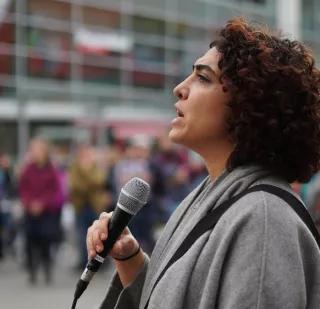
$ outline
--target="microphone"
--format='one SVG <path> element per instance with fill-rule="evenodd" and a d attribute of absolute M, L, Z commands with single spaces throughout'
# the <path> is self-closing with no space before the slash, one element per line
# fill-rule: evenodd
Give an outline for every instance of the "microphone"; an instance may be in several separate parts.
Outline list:
<path fill-rule="evenodd" d="M 74 296 L 74 300 L 72 308 L 75 308 L 76 303 L 87 287 L 89 283 L 104 261 L 106 256 L 111 250 L 114 244 L 130 221 L 147 202 L 150 191 L 150 187 L 148 183 L 138 177 L 134 177 L 125 184 L 120 193 L 116 207 L 108 223 L 108 238 L 103 242 L 104 248 L 102 252 L 96 255 L 93 259 L 89 260 L 86 267 L 77 284 Z"/>

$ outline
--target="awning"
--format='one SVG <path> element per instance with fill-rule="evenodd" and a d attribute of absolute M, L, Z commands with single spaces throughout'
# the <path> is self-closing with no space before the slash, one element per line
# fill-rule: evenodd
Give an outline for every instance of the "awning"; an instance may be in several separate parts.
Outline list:
<path fill-rule="evenodd" d="M 133 47 L 133 38 L 127 35 L 115 32 L 99 32 L 81 28 L 75 31 L 74 38 L 74 42 L 77 49 L 85 53 L 93 53 L 97 54 L 106 53 L 111 51 L 114 52 L 125 53 L 131 51 Z"/>

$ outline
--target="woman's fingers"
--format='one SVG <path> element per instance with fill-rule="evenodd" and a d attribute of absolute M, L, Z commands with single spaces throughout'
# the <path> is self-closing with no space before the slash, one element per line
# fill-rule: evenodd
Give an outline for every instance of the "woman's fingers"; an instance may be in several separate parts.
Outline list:
<path fill-rule="evenodd" d="M 104 212 L 102 212 L 99 217 L 99 221 L 101 226 L 100 240 L 103 241 L 107 239 L 108 235 L 108 223 L 112 215 L 112 212 L 108 213 Z"/>
<path fill-rule="evenodd" d="M 92 226 L 90 227 L 89 228 L 87 233 L 86 242 L 87 246 L 88 258 L 92 258 L 96 255 L 96 251 L 95 251 L 93 242 L 92 235 L 93 226 Z"/>
<path fill-rule="evenodd" d="M 94 248 L 98 253 L 102 251 L 103 249 L 103 244 L 100 237 L 101 233 L 102 233 L 100 229 L 99 231 L 99 228 L 95 228 L 92 233 L 92 237 Z"/>
<path fill-rule="evenodd" d="M 100 214 L 99 219 L 94 221 L 92 225 L 89 227 L 86 240 L 87 244 L 88 258 L 95 258 L 96 254 L 102 252 L 104 248 L 103 242 L 108 238 L 108 224 L 112 214 L 104 212 Z M 126 227 L 114 245 L 110 253 L 111 256 L 120 257 L 125 257 L 130 255 L 139 245 L 132 235 L 129 229 Z"/>
<path fill-rule="evenodd" d="M 99 221 L 100 219 L 109 218 L 110 218 L 112 214 L 112 212 L 108 213 L 106 212 L 102 212 L 99 217 Z"/>
<path fill-rule="evenodd" d="M 135 239 L 131 236 L 129 229 L 127 234 L 122 234 L 119 239 L 114 245 L 110 253 L 112 257 L 113 256 L 115 257 L 122 258 L 128 256 L 132 254 L 132 252 L 136 251 L 139 245 Z"/>
<path fill-rule="evenodd" d="M 108 233 L 108 222 L 111 216 L 111 212 L 110 214 L 104 212 L 100 214 L 99 220 L 95 220 L 91 226 L 88 230 L 87 235 L 87 248 L 89 259 L 91 256 L 91 258 L 95 256 L 97 252 L 101 252 L 103 249 L 103 241 L 107 239 Z"/>

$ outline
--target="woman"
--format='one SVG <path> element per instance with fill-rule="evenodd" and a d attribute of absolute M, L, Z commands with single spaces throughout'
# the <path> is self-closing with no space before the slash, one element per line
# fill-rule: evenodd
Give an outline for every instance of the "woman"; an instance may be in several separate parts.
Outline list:
<path fill-rule="evenodd" d="M 62 205 L 62 190 L 57 168 L 52 162 L 49 155 L 49 145 L 44 139 L 35 139 L 31 141 L 29 150 L 30 160 L 23 168 L 19 181 L 19 193 L 25 213 L 25 225 L 27 269 L 29 274 L 29 280 L 31 284 L 36 283 L 38 266 L 41 263 L 44 269 L 46 283 L 52 283 L 52 262 L 50 254 L 52 245 L 60 238 L 60 228 L 59 215 Z"/>
<path fill-rule="evenodd" d="M 114 258 L 117 273 L 113 279 L 101 308 L 153 308 L 188 309 L 201 308 L 318 308 L 320 301 L 320 252 L 315 240 L 304 223 L 284 200 L 272 194 L 261 191 L 245 195 L 226 211 L 214 229 L 203 234 L 176 263 L 167 269 L 159 282 L 155 283 L 163 269 L 193 227 L 212 209 L 255 184 L 270 184 L 292 192 L 288 183 L 295 181 L 306 181 L 319 167 L 320 118 L 319 109 L 320 73 L 316 68 L 310 52 L 299 42 L 282 39 L 249 25 L 242 18 L 229 21 L 220 31 L 217 40 L 212 43 L 208 52 L 196 61 L 191 74 L 175 88 L 177 116 L 172 122 L 172 128 L 169 134 L 172 141 L 184 145 L 200 154 L 204 160 L 210 176 L 184 200 L 171 217 L 155 247 L 150 259 L 145 255 L 132 234 L 126 229 L 109 254 Z M 111 214 L 103 213 L 87 232 L 87 243 L 89 258 L 102 250 L 102 242 L 107 236 L 107 224 Z"/>

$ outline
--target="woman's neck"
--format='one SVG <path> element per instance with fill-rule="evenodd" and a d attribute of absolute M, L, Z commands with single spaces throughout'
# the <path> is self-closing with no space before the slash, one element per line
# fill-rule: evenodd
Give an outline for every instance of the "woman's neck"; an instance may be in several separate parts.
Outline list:
<path fill-rule="evenodd" d="M 210 150 L 204 151 L 200 154 L 204 160 L 207 169 L 211 179 L 214 180 L 222 174 L 225 169 L 226 169 L 228 160 L 234 148 L 234 146 L 230 144 L 228 144 L 223 147 L 221 146 Z"/>

